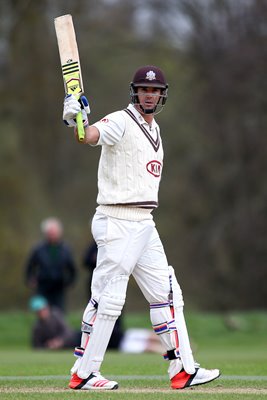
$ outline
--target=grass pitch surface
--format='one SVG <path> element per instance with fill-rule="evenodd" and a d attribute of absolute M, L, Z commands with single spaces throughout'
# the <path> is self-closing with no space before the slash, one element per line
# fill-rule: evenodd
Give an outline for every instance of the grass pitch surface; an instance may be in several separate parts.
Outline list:
<path fill-rule="evenodd" d="M 0 400 L 62 399 L 67 400 L 78 399 L 129 400 L 133 399 L 160 400 L 179 398 L 183 399 L 228 400 L 267 399 L 267 337 L 266 333 L 267 315 L 263 314 L 250 314 L 232 317 L 230 321 L 225 322 L 225 317 L 201 315 L 189 316 L 188 323 L 191 334 L 195 357 L 205 368 L 221 368 L 222 377 L 206 385 L 180 391 L 171 390 L 166 372 L 168 364 L 158 354 L 140 354 L 136 355 L 113 352 L 107 352 L 103 365 L 102 374 L 119 382 L 119 389 L 115 391 L 73 391 L 68 388 L 69 370 L 73 363 L 72 351 L 32 351 L 26 342 L 22 343 L 17 342 L 11 347 L 7 333 L 7 327 L 3 328 L 5 341 L 1 341 L 1 322 L 5 321 L 6 316 L 0 320 Z M 18 319 L 13 331 L 19 332 Z M 26 335 L 21 327 L 22 337 Z"/>

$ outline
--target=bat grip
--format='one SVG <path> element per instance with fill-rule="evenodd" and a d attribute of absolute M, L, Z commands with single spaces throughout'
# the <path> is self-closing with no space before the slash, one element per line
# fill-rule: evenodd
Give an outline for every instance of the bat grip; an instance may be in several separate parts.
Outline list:
<path fill-rule="evenodd" d="M 83 141 L 85 136 L 84 125 L 83 127 L 82 113 L 80 112 L 76 115 L 76 119 L 77 127 L 79 141 Z"/>

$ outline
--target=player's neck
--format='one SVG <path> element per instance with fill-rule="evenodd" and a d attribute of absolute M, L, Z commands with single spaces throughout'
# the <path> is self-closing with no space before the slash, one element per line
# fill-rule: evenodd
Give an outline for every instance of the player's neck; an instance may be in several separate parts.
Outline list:
<path fill-rule="evenodd" d="M 152 124 L 152 122 L 154 118 L 154 113 L 149 114 L 145 114 L 139 106 L 140 105 L 135 105 L 135 107 L 137 110 L 142 116 L 147 123 L 151 126 Z"/>
<path fill-rule="evenodd" d="M 143 117 L 146 122 L 150 125 L 151 125 L 154 118 L 154 114 L 142 114 Z"/>

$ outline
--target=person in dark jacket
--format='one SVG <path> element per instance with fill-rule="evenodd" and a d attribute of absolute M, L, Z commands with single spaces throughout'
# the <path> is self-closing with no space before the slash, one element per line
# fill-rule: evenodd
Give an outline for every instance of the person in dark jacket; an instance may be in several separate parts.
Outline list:
<path fill-rule="evenodd" d="M 91 297 L 91 285 L 93 270 L 94 270 L 96 266 L 97 256 L 97 247 L 96 243 L 93 239 L 92 241 L 86 249 L 83 257 L 82 262 L 83 265 L 86 269 L 88 273 L 88 280 L 86 284 L 87 294 L 89 300 Z"/>
<path fill-rule="evenodd" d="M 65 299 L 66 289 L 73 284 L 76 278 L 76 268 L 71 250 L 67 244 L 63 242 L 62 238 L 63 232 L 63 228 L 61 222 L 56 218 L 48 218 L 41 223 L 41 230 L 44 236 L 44 240 L 37 244 L 32 250 L 26 265 L 25 273 L 27 286 L 33 290 L 33 294 L 37 294 L 43 296 L 47 299 L 50 306 L 57 307 L 62 311 L 65 311 Z"/>
<path fill-rule="evenodd" d="M 93 240 L 90 244 L 86 250 L 82 261 L 84 266 L 88 271 L 89 275 L 88 282 L 88 299 L 92 298 L 91 297 L 91 285 L 92 275 L 94 270 L 96 266 L 97 258 L 97 251 L 98 251 L 96 242 Z M 108 349 L 118 350 L 122 341 L 124 335 L 123 318 L 123 314 L 121 314 L 116 321 L 115 325 L 108 344 Z"/>

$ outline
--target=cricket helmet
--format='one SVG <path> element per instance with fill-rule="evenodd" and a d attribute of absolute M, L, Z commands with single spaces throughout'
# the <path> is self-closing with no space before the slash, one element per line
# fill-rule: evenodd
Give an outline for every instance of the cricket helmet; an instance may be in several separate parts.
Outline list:
<path fill-rule="evenodd" d="M 130 92 L 131 100 L 133 104 L 139 104 L 140 107 L 145 114 L 152 113 L 156 114 L 156 110 L 159 105 L 160 109 L 157 113 L 161 111 L 161 110 L 165 104 L 167 99 L 168 85 L 166 81 L 165 77 L 161 69 L 155 66 L 148 65 L 139 68 L 135 73 L 132 81 L 130 85 Z M 141 107 L 139 103 L 137 92 L 137 87 L 150 87 L 157 88 L 161 89 L 161 93 L 160 98 L 158 103 L 153 110 L 146 110 Z"/>

